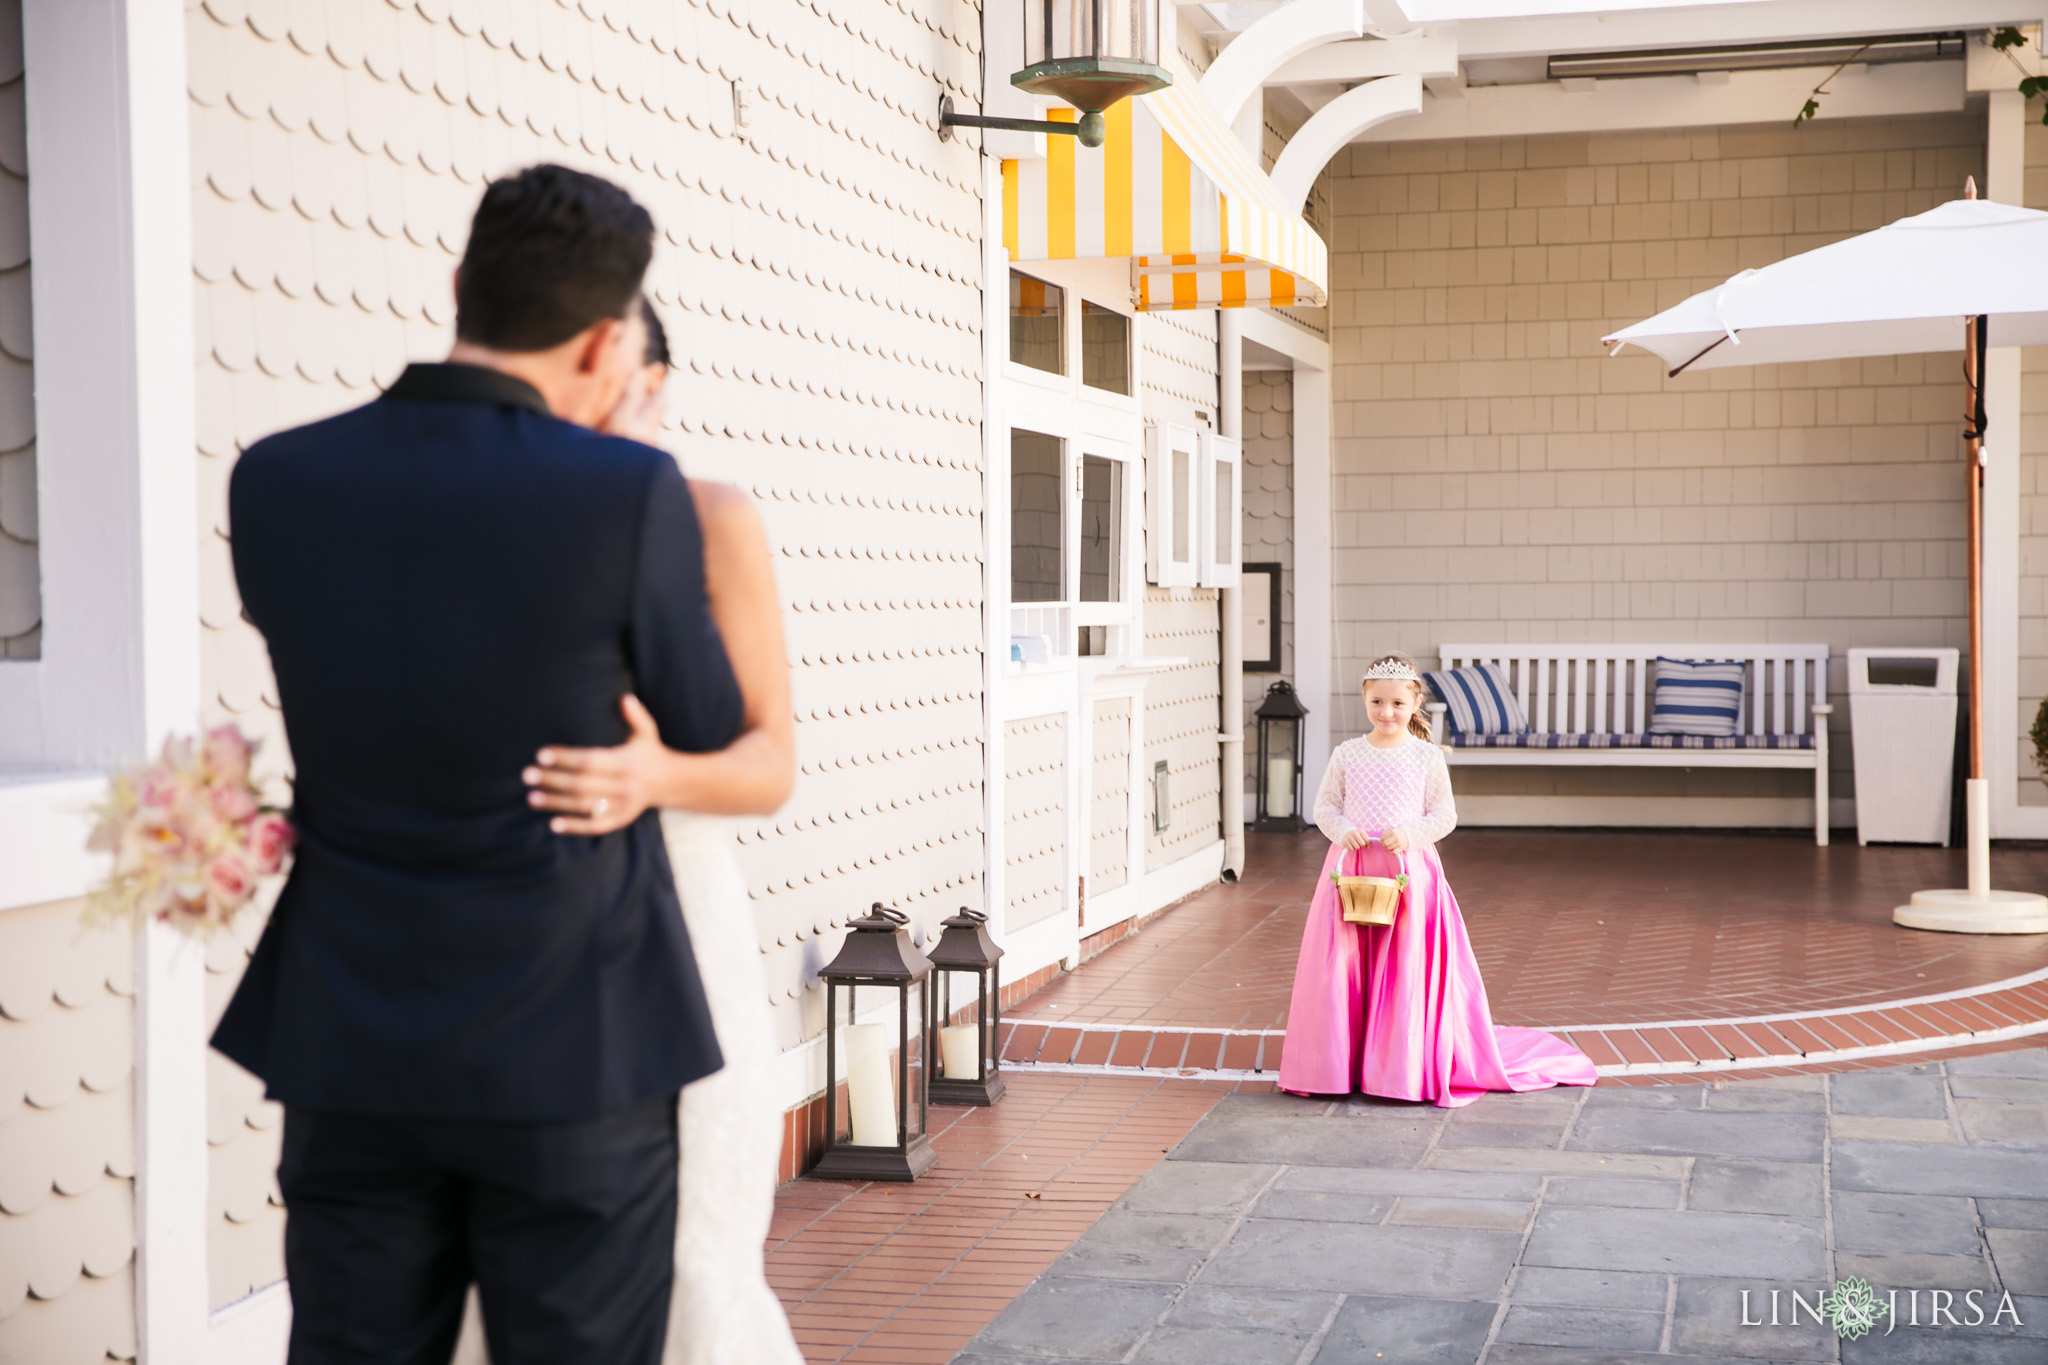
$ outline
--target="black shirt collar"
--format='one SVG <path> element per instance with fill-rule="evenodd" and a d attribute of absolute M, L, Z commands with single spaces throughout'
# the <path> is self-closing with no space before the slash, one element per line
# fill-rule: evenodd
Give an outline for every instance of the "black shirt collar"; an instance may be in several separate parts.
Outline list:
<path fill-rule="evenodd" d="M 389 400 L 441 402 L 471 402 L 507 407 L 524 407 L 547 416 L 550 410 L 540 392 L 527 381 L 488 367 L 457 363 L 411 363 L 382 396 Z"/>

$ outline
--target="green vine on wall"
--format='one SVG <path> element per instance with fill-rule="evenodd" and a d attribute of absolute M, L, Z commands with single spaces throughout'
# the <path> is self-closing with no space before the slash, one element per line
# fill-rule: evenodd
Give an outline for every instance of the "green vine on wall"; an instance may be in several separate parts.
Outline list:
<path fill-rule="evenodd" d="M 2048 77 L 2030 74 L 2014 53 L 2028 45 L 2028 39 L 2017 26 L 2007 26 L 1994 31 L 1990 38 L 1990 46 L 2005 57 L 2021 72 L 2022 78 L 2018 84 L 2019 93 L 2025 101 L 2048 94 Z M 1873 44 L 1865 44 L 1853 53 L 1814 88 L 1793 121 L 1796 128 L 1817 116 L 1820 109 L 1819 100 L 1826 94 L 1829 83 L 1849 65 L 1855 62 Z M 2044 104 L 2042 123 L 2048 127 L 2048 104 Z"/>
<path fill-rule="evenodd" d="M 2029 738 L 2033 747 L 2033 760 L 2044 782 L 2048 784 L 2048 699 L 2044 699 L 2037 712 L 2029 732 Z"/>

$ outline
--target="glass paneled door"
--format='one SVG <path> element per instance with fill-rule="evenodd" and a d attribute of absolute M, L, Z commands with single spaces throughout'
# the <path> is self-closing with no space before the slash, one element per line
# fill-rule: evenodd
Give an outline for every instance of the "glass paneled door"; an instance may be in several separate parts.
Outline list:
<path fill-rule="evenodd" d="M 994 421 L 990 435 L 992 524 L 1008 534 L 995 548 L 991 697 L 991 852 L 991 910 L 1006 950 L 1005 969 L 1028 971 L 1071 956 L 1088 927 L 1084 917 L 1089 873 L 1117 888 L 1125 882 L 1134 783 L 1120 773 L 1141 736 L 1142 711 L 1123 666 L 1141 653 L 1143 453 L 1137 320 L 1120 294 L 1106 297 L 1084 276 L 1062 276 L 1055 268 L 1043 279 L 1014 272 L 1000 302 L 1008 312 L 1008 346 L 990 395 Z M 1096 695 L 1102 678 L 1122 676 L 1124 692 L 1107 705 Z"/>

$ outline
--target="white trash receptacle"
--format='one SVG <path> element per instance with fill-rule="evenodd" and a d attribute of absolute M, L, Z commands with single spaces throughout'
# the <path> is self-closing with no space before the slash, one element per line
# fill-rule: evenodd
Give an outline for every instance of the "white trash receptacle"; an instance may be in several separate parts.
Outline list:
<path fill-rule="evenodd" d="M 1948 844 L 1955 745 L 1959 651 L 1953 648 L 1853 648 L 1848 651 L 1852 738 L 1859 845 L 1873 841 Z"/>

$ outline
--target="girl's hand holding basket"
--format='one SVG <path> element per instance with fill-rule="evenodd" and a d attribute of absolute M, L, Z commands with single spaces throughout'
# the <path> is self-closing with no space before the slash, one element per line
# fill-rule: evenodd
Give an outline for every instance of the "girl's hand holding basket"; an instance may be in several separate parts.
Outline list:
<path fill-rule="evenodd" d="M 1360 860 L 1354 860 L 1352 874 L 1344 873 L 1342 860 L 1330 875 L 1338 890 L 1342 918 L 1345 923 L 1384 926 L 1393 924 L 1407 896 L 1409 880 L 1399 849 L 1390 849 L 1400 860 L 1402 870 L 1393 878 L 1359 875 Z M 1376 836 L 1354 830 L 1347 832 L 1343 842 L 1346 848 L 1356 851 L 1375 841 Z M 1359 835 L 1359 842 L 1352 843 L 1352 835 Z M 1386 840 L 1382 837 L 1377 840 L 1385 846 Z"/>

